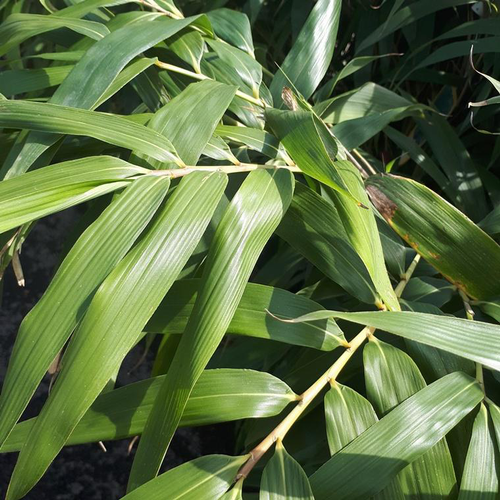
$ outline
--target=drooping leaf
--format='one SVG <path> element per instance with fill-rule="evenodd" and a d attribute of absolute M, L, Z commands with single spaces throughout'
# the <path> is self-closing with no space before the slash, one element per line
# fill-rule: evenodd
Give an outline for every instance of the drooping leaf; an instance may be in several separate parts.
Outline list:
<path fill-rule="evenodd" d="M 414 362 L 407 354 L 393 346 L 374 338 L 364 347 L 363 354 L 366 387 L 368 397 L 380 414 L 384 415 L 388 413 L 409 397 L 426 387 L 424 379 Z M 447 498 L 456 493 L 456 479 L 451 456 L 445 439 L 441 440 L 422 456 L 403 469 L 397 476 L 405 498 L 425 499 L 433 496 L 443 498 Z"/>
<path fill-rule="evenodd" d="M 458 372 L 446 376 L 410 397 L 382 419 L 341 450 L 310 477 L 311 486 L 316 500 L 330 499 L 333 490 L 337 499 L 360 500 L 374 495 L 380 491 L 407 465 L 420 457 L 440 440 L 482 400 L 483 396 L 480 386 L 473 379 L 462 373 Z"/>
<path fill-rule="evenodd" d="M 377 294 L 373 282 L 363 262 L 350 242 L 336 208 L 313 191 L 298 182 L 291 205 L 276 233 L 298 251 L 328 277 L 339 284 L 355 297 L 367 303 L 376 303 Z"/>
<path fill-rule="evenodd" d="M 133 489 L 156 475 L 179 422 L 193 386 L 207 364 L 227 329 L 243 293 L 251 272 L 264 246 L 276 228 L 289 205 L 293 192 L 293 178 L 287 169 L 266 170 L 260 169 L 250 173 L 228 207 L 216 232 L 205 264 L 201 287 L 193 310 L 165 380 L 147 423 L 136 454 L 128 488 Z"/>
<path fill-rule="evenodd" d="M 481 403 L 479 412 L 475 419 L 470 443 L 465 464 L 464 471 L 460 487 L 459 500 L 493 500 L 497 498 L 499 489 L 498 480 L 498 449 L 494 435 L 488 412 L 485 405 Z"/>
<path fill-rule="evenodd" d="M 209 19 L 217 36 L 229 43 L 253 56 L 254 50 L 250 23 L 246 14 L 230 9 L 224 8 L 212 10 L 206 14 Z"/>
<path fill-rule="evenodd" d="M 163 500 L 167 491 L 169 499 L 196 500 L 212 500 L 218 498 L 228 490 L 232 483 L 240 466 L 245 462 L 248 456 L 233 457 L 222 455 L 208 455 L 193 460 L 168 471 L 124 496 L 122 500 L 142 500 L 146 498 L 150 500 Z"/>
<path fill-rule="evenodd" d="M 147 170 L 116 158 L 104 156 L 79 159 L 50 166 L 44 169 L 28 173 L 20 177 L 2 182 L 0 186 L 0 233 L 25 223 L 124 187 L 128 184 L 133 176 L 147 174 Z"/>
<path fill-rule="evenodd" d="M 298 462 L 288 454 L 281 441 L 278 441 L 273 455 L 264 469 L 261 480 L 259 500 L 314 500 L 307 476 Z"/>
<path fill-rule="evenodd" d="M 69 252 L 42 298 L 24 319 L 19 330 L 4 381 L 0 401 L 0 443 L 4 442 L 8 434 L 22 413 L 33 393 L 59 351 L 63 348 L 71 333 L 84 314 L 87 305 L 96 289 L 110 272 L 122 259 L 153 216 L 167 192 L 169 184 L 169 178 L 145 176 L 132 183 L 101 215 L 82 235 Z M 96 246 L 96 240 L 102 243 Z"/>
<path fill-rule="evenodd" d="M 330 350 L 345 342 L 343 333 L 334 322 L 324 321 L 313 324 L 307 324 L 308 328 L 295 328 L 299 325 L 286 324 L 270 317 L 265 311 L 270 309 L 280 316 L 291 318 L 302 312 L 310 312 L 323 308 L 318 304 L 306 298 L 281 289 L 252 283 L 248 283 L 236 310 L 227 329 L 227 333 L 262 338 L 268 338 L 272 340 L 324 350 Z M 145 327 L 145 331 L 156 333 L 162 332 L 170 334 L 178 334 L 184 332 L 195 303 L 200 285 L 200 279 L 189 279 L 176 282 Z"/>
<path fill-rule="evenodd" d="M 261 418 L 276 415 L 297 397 L 285 383 L 269 374 L 249 370 L 218 369 L 204 371 L 194 388 L 180 422 L 180 426 L 198 426 L 249 418 Z M 66 444 L 70 445 L 125 438 L 141 434 L 157 394 L 165 377 L 163 375 L 128 385 L 100 395 L 88 410 L 73 431 Z M 16 425 L 6 442 L 0 449 L 2 453 L 20 450 L 36 420 L 35 418 Z"/>
<path fill-rule="evenodd" d="M 306 100 L 311 96 L 323 78 L 330 64 L 335 45 L 342 2 L 341 0 L 321 0 L 316 3 L 301 30 L 291 50 L 288 54 L 280 68 L 273 78 L 270 89 L 275 103 L 282 103 L 281 94 L 283 87 L 290 86 L 290 81 Z"/>
<path fill-rule="evenodd" d="M 471 297 L 479 299 L 487 299 L 500 294 L 500 246 L 463 214 L 427 187 L 412 180 L 393 176 L 373 176 L 367 181 L 368 191 L 373 203 L 395 231 L 451 282 Z"/>
<path fill-rule="evenodd" d="M 89 136 L 117 146 L 134 149 L 165 162 L 174 162 L 183 165 L 170 141 L 158 132 L 115 115 L 51 104 L 16 100 L 0 101 L 0 126 L 24 129 L 47 133 L 79 135 Z"/>
<path fill-rule="evenodd" d="M 37 420 L 20 454 L 12 478 L 8 493 L 8 499 L 18 499 L 33 487 L 65 443 L 80 420 L 104 387 L 129 350 L 136 344 L 143 328 L 187 261 L 207 226 L 223 192 L 227 181 L 224 174 L 198 172 L 185 177 L 138 245 L 121 262 L 106 279 L 96 293 L 83 320 L 74 336 L 64 356 L 62 369 L 52 391 Z"/>

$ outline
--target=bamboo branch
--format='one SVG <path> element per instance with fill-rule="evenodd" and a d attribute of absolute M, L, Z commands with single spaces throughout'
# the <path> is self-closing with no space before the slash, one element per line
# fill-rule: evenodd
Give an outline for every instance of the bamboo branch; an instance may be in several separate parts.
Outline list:
<path fill-rule="evenodd" d="M 276 441 L 282 441 L 287 433 L 309 405 L 325 386 L 335 380 L 343 368 L 366 339 L 371 337 L 375 331 L 375 328 L 366 326 L 351 341 L 345 351 L 322 376 L 301 395 L 298 403 L 292 410 L 270 434 L 250 452 L 250 458 L 240 469 L 236 477 L 236 480 L 247 477 L 257 463 Z M 401 281 L 396 288 L 396 293 L 399 298 L 415 269 L 420 259 L 420 255 L 417 254 L 404 275 Z"/>
<path fill-rule="evenodd" d="M 212 78 L 200 73 L 193 72 L 177 66 L 159 61 L 154 64 L 163 69 L 187 76 L 197 80 L 212 80 Z M 265 102 L 261 99 L 251 96 L 241 91 L 237 90 L 236 95 L 247 101 L 260 107 L 266 107 Z"/>

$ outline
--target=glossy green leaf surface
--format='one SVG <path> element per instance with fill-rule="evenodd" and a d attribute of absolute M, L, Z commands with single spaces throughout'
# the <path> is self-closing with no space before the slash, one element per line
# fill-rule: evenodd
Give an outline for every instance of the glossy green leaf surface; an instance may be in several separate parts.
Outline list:
<path fill-rule="evenodd" d="M 324 350 L 331 350 L 345 342 L 344 335 L 334 321 L 326 320 L 311 324 L 286 324 L 269 316 L 266 311 L 273 310 L 281 317 L 294 318 L 300 311 L 304 313 L 322 309 L 320 305 L 311 300 L 278 288 L 252 283 L 248 283 L 236 310 L 227 328 L 227 333 L 267 339 Z M 201 283 L 201 279 L 189 279 L 176 282 L 145 327 L 145 331 L 156 333 L 160 332 L 178 334 L 184 332 L 195 303 Z"/>
<path fill-rule="evenodd" d="M 395 231 L 451 282 L 473 298 L 482 299 L 490 298 L 500 294 L 500 246 L 463 214 L 427 187 L 412 180 L 393 176 L 371 177 L 367 183 L 369 192 L 373 203 Z"/>
<path fill-rule="evenodd" d="M 32 172 L 15 179 L 11 179 L 0 184 L 0 233 L 25 223 L 124 187 L 128 184 L 127 180 L 134 176 L 144 174 L 148 171 L 117 158 L 102 156 L 84 158 L 51 166 L 45 169 Z M 35 191 L 32 186 L 37 186 Z"/>
<path fill-rule="evenodd" d="M 127 500 L 141 500 L 145 498 L 153 500 L 164 500 L 167 491 L 168 498 L 172 500 L 176 499 L 189 500 L 211 500 L 219 497 L 229 489 L 239 468 L 248 457 L 244 456 L 238 457 L 233 457 L 222 455 L 207 455 L 181 465 L 159 476 L 123 497 Z"/>
<path fill-rule="evenodd" d="M 179 426 L 198 426 L 249 418 L 260 418 L 272 416 L 281 412 L 288 404 L 296 399 L 295 395 L 285 383 L 269 374 L 249 370 L 218 369 L 204 371 L 193 389 Z M 165 376 L 163 375 L 125 386 L 99 396 L 85 414 L 73 431 L 66 444 L 70 445 L 125 438 L 141 434 L 154 402 Z M 0 449 L 2 453 L 20 450 L 37 418 L 16 425 L 8 439 Z"/>
<path fill-rule="evenodd" d="M 226 210 L 212 242 L 205 266 L 200 290 L 193 310 L 165 380 L 147 423 L 135 458 L 128 489 L 134 489 L 156 475 L 182 414 L 192 388 L 214 352 L 228 327 L 243 293 L 251 272 L 262 250 L 289 206 L 293 192 L 294 181 L 289 171 L 284 169 L 270 170 L 256 170 L 250 173 Z M 235 253 L 240 258 L 234 259 Z"/>
<path fill-rule="evenodd" d="M 440 440 L 482 400 L 482 392 L 478 384 L 471 378 L 464 374 L 458 372 L 446 376 L 412 396 L 340 451 L 310 477 L 311 486 L 316 500 L 329 499 L 332 491 L 336 491 L 336 499 L 361 499 L 374 495 L 383 489 L 395 475 L 407 465 L 420 457 Z"/>
<path fill-rule="evenodd" d="M 298 500 L 314 500 L 309 481 L 304 471 L 298 462 L 292 457 L 288 453 L 281 442 L 278 442 L 274 453 L 264 469 L 261 480 L 259 500 L 279 500 L 283 499 Z"/>
<path fill-rule="evenodd" d="M 20 454 L 9 489 L 9 498 L 20 498 L 33 486 L 65 443 L 80 420 L 139 337 L 143 328 L 187 261 L 206 228 L 224 190 L 227 180 L 224 174 L 207 174 L 199 172 L 184 178 L 139 243 L 105 280 L 96 293 L 83 320 L 74 336 L 65 354 L 61 373 Z M 132 294 L 134 301 L 129 300 Z"/>

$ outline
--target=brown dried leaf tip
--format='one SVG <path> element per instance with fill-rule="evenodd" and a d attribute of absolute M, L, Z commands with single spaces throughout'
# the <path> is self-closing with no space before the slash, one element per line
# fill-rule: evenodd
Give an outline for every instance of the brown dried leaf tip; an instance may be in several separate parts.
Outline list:
<path fill-rule="evenodd" d="M 366 189 L 371 200 L 373 204 L 384 218 L 388 221 L 392 220 L 392 218 L 398 206 L 393 202 L 381 191 L 377 187 L 373 186 L 368 186 Z"/>
<path fill-rule="evenodd" d="M 282 92 L 282 98 L 285 104 L 290 110 L 294 111 L 298 110 L 298 105 L 295 97 L 292 91 L 289 87 L 283 87 Z"/>

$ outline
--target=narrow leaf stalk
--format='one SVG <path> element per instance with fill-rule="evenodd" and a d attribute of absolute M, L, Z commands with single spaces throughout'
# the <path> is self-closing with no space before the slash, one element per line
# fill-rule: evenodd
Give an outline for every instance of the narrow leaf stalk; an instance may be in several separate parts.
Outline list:
<path fill-rule="evenodd" d="M 187 76 L 197 80 L 212 80 L 211 78 L 203 74 L 190 71 L 180 67 L 167 63 L 158 61 L 154 64 L 159 67 L 163 69 Z M 264 101 L 258 98 L 252 96 L 238 90 L 236 92 L 237 96 L 251 103 L 263 108 L 267 106 Z"/>
<path fill-rule="evenodd" d="M 341 371 L 364 341 L 374 335 L 375 328 L 371 327 L 365 327 L 350 341 L 346 350 L 324 374 L 300 396 L 299 402 L 274 430 L 260 443 L 250 452 L 250 458 L 242 467 L 237 474 L 236 480 L 247 477 L 256 464 L 275 442 L 281 442 L 287 433 L 309 405 L 320 393 L 327 384 L 335 381 Z M 420 259 L 420 255 L 417 254 L 404 275 L 401 281 L 396 288 L 396 295 L 399 298 L 415 269 Z"/>
<path fill-rule="evenodd" d="M 279 165 L 256 164 L 242 163 L 236 166 L 230 165 L 202 166 L 190 166 L 183 168 L 175 169 L 155 170 L 148 173 L 147 175 L 164 176 L 169 176 L 172 178 L 176 178 L 183 177 L 191 173 L 199 171 L 216 172 L 223 172 L 227 174 L 234 173 L 248 172 L 259 169 L 271 169 L 283 168 L 295 173 L 302 173 L 299 167 L 292 165 L 291 166 L 285 165 Z"/>

